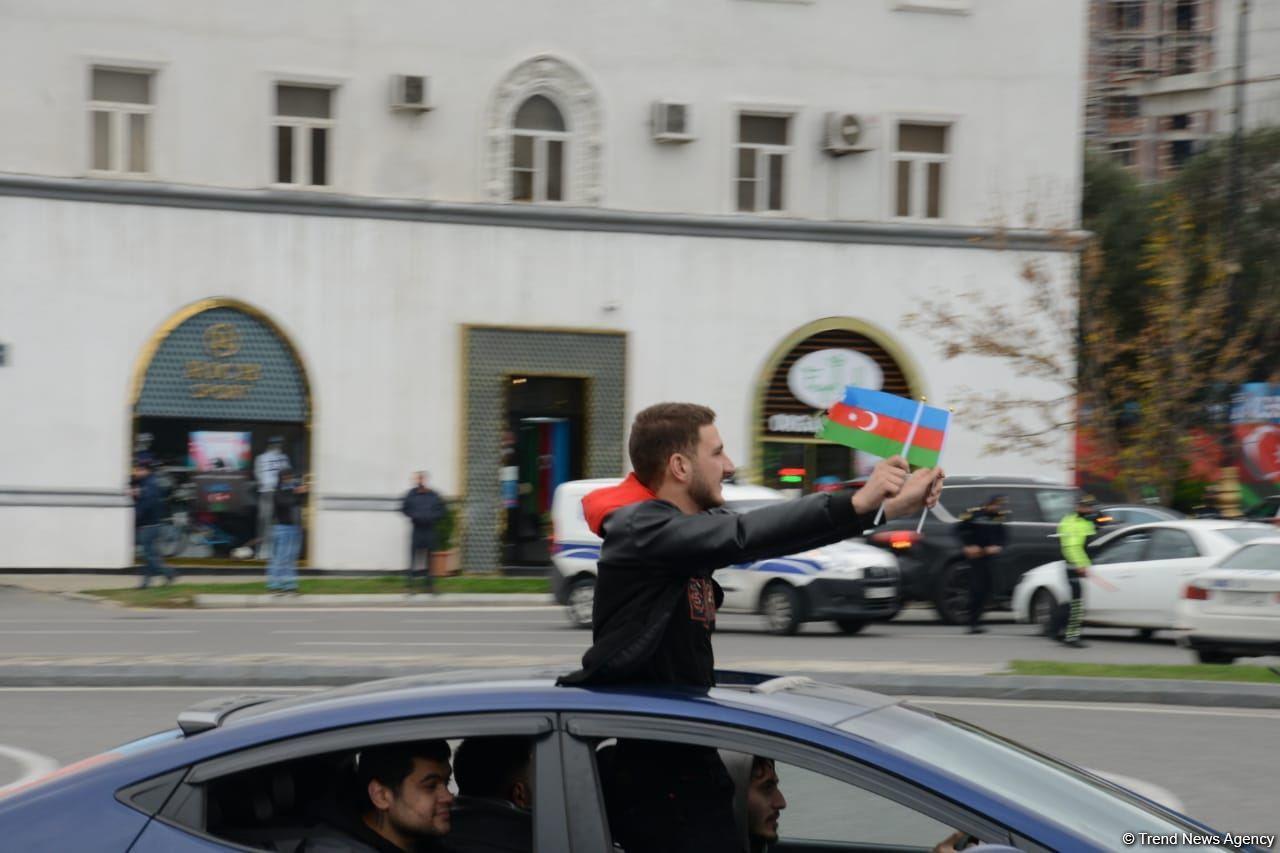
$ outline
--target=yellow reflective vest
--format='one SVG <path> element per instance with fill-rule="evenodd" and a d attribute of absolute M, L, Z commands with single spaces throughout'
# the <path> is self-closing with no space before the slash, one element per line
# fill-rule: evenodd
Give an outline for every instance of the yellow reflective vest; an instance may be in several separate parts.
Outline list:
<path fill-rule="evenodd" d="M 1090 521 L 1073 512 L 1064 517 L 1059 524 L 1058 531 L 1062 553 L 1069 565 L 1076 568 L 1089 567 L 1091 563 L 1084 546 L 1087 541 L 1096 531 L 1095 525 Z"/>

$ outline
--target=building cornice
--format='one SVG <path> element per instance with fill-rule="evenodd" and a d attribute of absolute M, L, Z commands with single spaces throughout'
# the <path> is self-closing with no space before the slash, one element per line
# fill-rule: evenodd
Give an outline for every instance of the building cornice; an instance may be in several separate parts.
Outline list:
<path fill-rule="evenodd" d="M 0 174 L 0 196 L 35 198 L 65 201 L 272 214 L 424 222 L 460 225 L 688 236 L 693 237 L 1054 252 L 1080 252 L 1089 233 L 1080 231 L 940 225 L 922 223 L 833 221 L 769 217 L 660 213 L 593 208 L 520 204 L 465 203 L 380 198 L 277 189 L 243 190 L 161 183 Z"/>

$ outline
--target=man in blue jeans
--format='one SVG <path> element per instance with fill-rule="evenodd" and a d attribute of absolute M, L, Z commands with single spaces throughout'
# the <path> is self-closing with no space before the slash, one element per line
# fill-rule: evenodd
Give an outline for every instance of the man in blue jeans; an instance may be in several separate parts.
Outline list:
<path fill-rule="evenodd" d="M 135 505 L 135 521 L 137 541 L 141 547 L 143 556 L 142 579 L 139 588 L 147 588 L 153 576 L 164 574 L 167 583 L 172 583 L 175 576 L 173 570 L 161 561 L 157 548 L 157 542 L 163 520 L 164 506 L 159 485 L 148 461 L 140 459 L 134 462 L 132 489 Z"/>
<path fill-rule="evenodd" d="M 279 471 L 279 481 L 274 495 L 271 555 L 267 573 L 267 588 L 274 591 L 297 593 L 297 559 L 301 544 L 301 518 L 302 506 L 308 486 L 298 483 L 291 469 L 285 468 Z"/>

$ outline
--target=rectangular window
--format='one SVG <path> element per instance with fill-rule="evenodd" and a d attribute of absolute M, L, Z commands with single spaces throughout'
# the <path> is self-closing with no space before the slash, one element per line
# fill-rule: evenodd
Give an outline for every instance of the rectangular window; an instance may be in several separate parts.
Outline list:
<path fill-rule="evenodd" d="M 1197 3 L 1193 0 L 1179 0 L 1175 12 L 1175 22 L 1176 30 L 1180 32 L 1188 32 L 1192 31 L 1196 28 L 1197 16 Z"/>
<path fill-rule="evenodd" d="M 1113 96 L 1106 99 L 1107 118 L 1119 119 L 1137 118 L 1140 114 L 1140 108 L 1139 99 L 1135 96 Z"/>
<path fill-rule="evenodd" d="M 285 84 L 275 86 L 275 117 L 273 121 L 275 160 L 274 176 L 275 183 L 299 186 L 329 186 L 331 181 L 332 133 L 333 126 L 332 105 L 333 89 L 327 87 Z"/>
<path fill-rule="evenodd" d="M 894 215 L 898 217 L 921 219 L 942 219 L 944 214 L 946 165 L 949 157 L 948 151 L 950 126 L 945 124 L 903 123 L 898 124 L 894 155 L 893 178 L 895 186 Z"/>
<path fill-rule="evenodd" d="M 153 107 L 152 98 L 152 72 L 95 67 L 91 71 L 90 96 L 90 167 L 93 171 L 115 174 L 146 174 L 150 172 L 150 138 Z"/>
<path fill-rule="evenodd" d="M 1136 161 L 1136 144 L 1132 141 L 1124 141 L 1120 142 L 1111 143 L 1108 150 L 1111 158 L 1121 165 L 1127 167 L 1135 165 Z"/>
<path fill-rule="evenodd" d="M 1145 46 L 1140 42 L 1125 42 L 1113 46 L 1112 65 L 1113 70 L 1117 72 L 1123 72 L 1139 70 L 1145 67 Z"/>
<path fill-rule="evenodd" d="M 1112 29 L 1129 31 L 1142 29 L 1144 21 L 1144 10 L 1145 0 L 1119 0 L 1111 4 L 1110 24 Z"/>
<path fill-rule="evenodd" d="M 735 185 L 736 210 L 743 212 L 782 211 L 786 210 L 786 161 L 790 151 L 789 116 L 757 115 L 742 113 L 738 118 L 737 163 Z"/>

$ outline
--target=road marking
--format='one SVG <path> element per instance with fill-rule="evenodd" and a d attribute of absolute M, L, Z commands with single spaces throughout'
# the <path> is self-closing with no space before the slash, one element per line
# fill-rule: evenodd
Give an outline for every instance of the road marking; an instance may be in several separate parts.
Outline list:
<path fill-rule="evenodd" d="M 443 634 L 451 635 L 470 634 L 490 635 L 495 634 L 541 634 L 545 632 L 534 630 L 490 629 L 480 630 L 446 628 L 430 629 L 418 629 L 407 628 L 403 629 L 285 629 L 272 630 L 271 634 L 284 635 L 310 635 L 314 634 L 331 635 L 342 635 L 346 634 L 367 635 L 406 634 L 420 635 Z"/>
<path fill-rule="evenodd" d="M 391 604 L 377 607 L 362 606 L 288 607 L 274 607 L 260 606 L 247 608 L 237 607 L 218 607 L 218 611 L 228 613 L 285 613 L 289 612 L 302 613 L 339 613 L 350 612 L 373 613 L 394 613 L 399 614 L 408 612 L 441 613 L 545 612 L 554 608 L 554 612 L 559 613 L 560 608 L 555 605 L 515 606 L 457 606 L 447 605 L 423 606 Z"/>
<path fill-rule="evenodd" d="M 322 687 L 272 686 L 256 685 L 240 686 L 232 685 L 224 686 L 209 686 L 68 686 L 0 687 L 0 692 L 15 693 L 54 692 L 64 693 L 75 692 L 185 692 L 220 693 L 237 691 L 256 692 L 280 692 L 303 693 L 327 689 Z"/>
<path fill-rule="evenodd" d="M 489 646 L 509 648 L 512 643 L 506 642 L 485 643 L 481 642 L 420 642 L 410 641 L 400 642 L 388 641 L 384 642 L 376 641 L 363 642 L 359 641 L 304 641 L 296 644 L 302 646 L 364 646 L 375 647 L 398 646 L 419 646 L 434 647 L 438 646 L 457 647 L 474 647 Z M 585 651 L 589 644 L 581 643 L 575 644 L 531 643 L 523 645 L 527 648 L 566 648 Z"/>
<path fill-rule="evenodd" d="M 166 629 L 154 630 L 148 629 L 115 631 L 108 629 L 88 629 L 80 630 L 60 629 L 46 631 L 36 630 L 22 630 L 18 631 L 0 630 L 0 634 L 21 634 L 25 636 L 33 634 L 109 634 L 113 635 L 124 634 L 197 634 L 201 631 L 181 629 Z"/>
<path fill-rule="evenodd" d="M 1181 708 L 1135 703 L 1106 703 L 1088 702 L 1082 703 L 1054 701 L 984 699 L 940 698 L 921 696 L 901 697 L 920 705 L 966 705 L 971 706 L 1037 709 L 1051 709 L 1159 714 L 1187 716 L 1213 716 L 1264 719 L 1280 719 L 1280 711 L 1270 709 L 1189 707 Z"/>
<path fill-rule="evenodd" d="M 47 756 L 17 747 L 0 744 L 0 755 L 16 762 L 23 770 L 23 775 L 14 781 L 0 786 L 0 795 L 7 789 L 25 785 L 55 770 L 60 766 L 59 762 Z"/>

